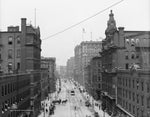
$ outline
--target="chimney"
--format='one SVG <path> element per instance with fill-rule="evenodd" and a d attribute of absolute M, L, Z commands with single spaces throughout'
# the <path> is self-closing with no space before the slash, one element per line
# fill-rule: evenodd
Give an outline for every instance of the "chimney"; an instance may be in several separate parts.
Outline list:
<path fill-rule="evenodd" d="M 27 33 L 26 24 L 26 18 L 21 18 L 21 71 L 25 71 L 26 69 L 26 46 L 25 48 L 26 40 L 26 31 Z"/>

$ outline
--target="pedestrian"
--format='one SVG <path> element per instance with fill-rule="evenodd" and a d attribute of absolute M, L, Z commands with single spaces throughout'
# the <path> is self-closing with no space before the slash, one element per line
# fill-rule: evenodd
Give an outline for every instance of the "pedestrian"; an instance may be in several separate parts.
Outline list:
<path fill-rule="evenodd" d="M 48 112 L 47 108 L 46 110 L 46 114 Z"/>

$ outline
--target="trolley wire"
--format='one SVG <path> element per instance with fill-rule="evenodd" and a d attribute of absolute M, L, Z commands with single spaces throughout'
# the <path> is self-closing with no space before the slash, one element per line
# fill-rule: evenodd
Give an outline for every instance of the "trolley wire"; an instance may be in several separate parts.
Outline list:
<path fill-rule="evenodd" d="M 62 33 L 75 27 L 88 20 L 98 15 L 111 8 L 119 4 L 125 0 L 120 0 L 122 1 L 119 1 L 102 10 L 89 17 L 84 19 L 79 22 L 68 27 L 58 32 L 47 37 L 42 39 L 42 40 L 46 40 L 53 37 L 58 35 Z"/>

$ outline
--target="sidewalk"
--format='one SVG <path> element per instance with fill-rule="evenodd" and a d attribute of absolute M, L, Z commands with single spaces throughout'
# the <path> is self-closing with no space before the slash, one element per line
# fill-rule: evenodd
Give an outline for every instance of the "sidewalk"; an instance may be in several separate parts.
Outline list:
<path fill-rule="evenodd" d="M 95 106 L 95 102 L 96 102 L 95 100 L 92 101 L 94 102 L 94 108 L 93 105 L 92 105 L 92 107 L 89 107 L 89 109 L 91 112 L 94 113 L 94 112 L 98 112 L 98 113 L 100 117 L 112 117 L 107 112 L 102 111 L 102 109 L 96 106 Z M 83 94 L 83 93 L 80 94 L 82 95 L 85 100 L 89 100 L 86 97 L 88 97 L 88 95 L 85 93 Z M 91 96 L 89 97 L 90 100 L 92 98 Z M 92 104 L 92 103 L 91 104 Z"/>

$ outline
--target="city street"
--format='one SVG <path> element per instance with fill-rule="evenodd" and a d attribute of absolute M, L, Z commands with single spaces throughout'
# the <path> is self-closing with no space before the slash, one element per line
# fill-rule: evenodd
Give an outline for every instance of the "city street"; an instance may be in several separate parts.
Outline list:
<path fill-rule="evenodd" d="M 93 108 L 92 106 L 88 107 L 85 106 L 85 101 L 87 100 L 86 96 L 87 97 L 86 93 L 80 93 L 79 89 L 78 88 L 74 86 L 73 82 L 67 81 L 68 82 L 64 82 L 64 80 L 62 80 L 61 84 L 61 90 L 57 97 L 56 98 L 56 93 L 55 93 L 52 95 L 50 100 L 45 100 L 45 112 L 43 112 L 37 117 L 94 117 L 94 113 L 95 111 L 99 113 L 99 117 L 110 117 L 106 112 L 104 116 L 104 114 L 103 111 L 98 109 L 95 107 Z M 55 104 L 56 107 L 54 111 L 54 114 L 50 115 L 49 114 L 49 107 L 51 104 L 53 99 L 54 101 L 55 99 L 57 100 L 61 99 L 61 103 L 60 104 L 58 103 Z M 70 93 L 73 89 L 75 93 L 74 94 L 76 95 L 73 95 Z M 68 100 L 64 103 L 63 104 L 63 100 Z M 47 113 L 46 111 L 47 109 Z"/>

